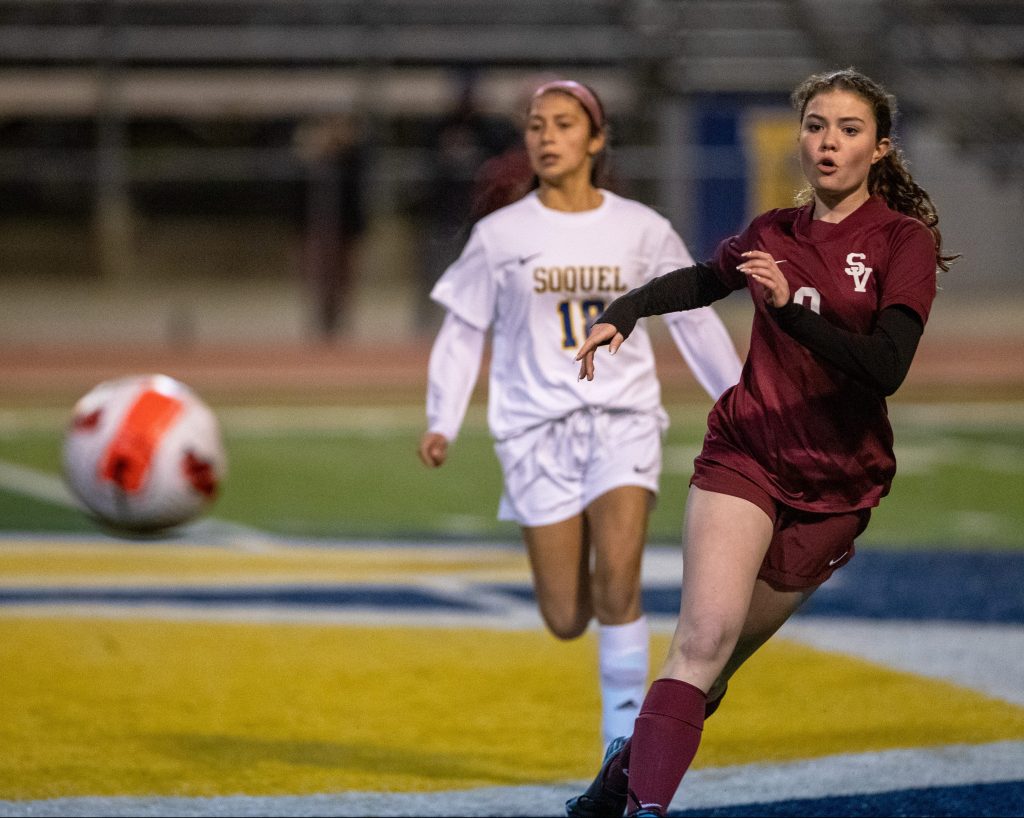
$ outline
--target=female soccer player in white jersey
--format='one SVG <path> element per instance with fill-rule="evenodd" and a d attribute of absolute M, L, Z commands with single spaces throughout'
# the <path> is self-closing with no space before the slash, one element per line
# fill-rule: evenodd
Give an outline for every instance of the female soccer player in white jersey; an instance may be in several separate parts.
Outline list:
<path fill-rule="evenodd" d="M 661 274 L 694 262 L 667 220 L 645 206 L 595 186 L 595 178 L 607 138 L 603 107 L 591 88 L 568 80 L 543 84 L 532 96 L 524 140 L 537 185 L 527 196 L 478 221 L 459 259 L 446 270 L 432 291 L 432 298 L 448 310 L 430 356 L 427 407 L 428 430 L 421 439 L 418 455 L 429 468 L 442 465 L 459 430 L 478 374 L 487 331 L 493 330 L 488 419 L 505 480 L 498 516 L 521 525 L 541 616 L 555 637 L 572 640 L 584 633 L 592 617 L 598 620 L 603 741 L 631 732 L 645 690 L 648 665 L 648 626 L 641 607 L 641 560 L 650 509 L 660 481 L 662 435 L 667 426 L 649 336 L 641 326 L 599 383 L 579 383 L 574 355 L 593 321 L 614 298 Z M 741 365 L 729 336 L 715 312 L 705 309 L 673 315 L 667 322 L 673 339 L 701 385 L 714 399 L 738 380 Z"/>

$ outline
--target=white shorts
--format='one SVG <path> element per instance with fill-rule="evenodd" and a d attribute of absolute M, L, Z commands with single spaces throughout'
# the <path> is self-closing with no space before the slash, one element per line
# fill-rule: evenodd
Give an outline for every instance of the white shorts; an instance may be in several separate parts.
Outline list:
<path fill-rule="evenodd" d="M 514 437 L 495 443 L 495 450 L 503 470 L 504 484 L 498 515 L 499 519 L 515 521 L 522 526 L 541 526 L 568 519 L 581 513 L 590 503 L 611 489 L 627 485 L 643 487 L 657 494 L 662 462 L 662 438 L 668 426 L 668 416 L 662 411 L 656 414 L 622 411 L 608 411 L 590 408 L 578 410 L 562 418 L 542 424 Z"/>

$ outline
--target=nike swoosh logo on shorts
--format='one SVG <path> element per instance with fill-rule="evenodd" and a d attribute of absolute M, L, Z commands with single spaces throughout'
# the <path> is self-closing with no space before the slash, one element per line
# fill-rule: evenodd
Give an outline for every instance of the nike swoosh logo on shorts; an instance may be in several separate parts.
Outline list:
<path fill-rule="evenodd" d="M 540 256 L 543 251 L 539 251 L 530 255 L 522 257 L 519 257 L 519 265 L 525 265 L 530 261 Z"/>
<path fill-rule="evenodd" d="M 833 566 L 840 561 L 846 557 L 849 551 L 845 552 L 839 557 L 829 561 L 828 565 L 829 567 Z"/>

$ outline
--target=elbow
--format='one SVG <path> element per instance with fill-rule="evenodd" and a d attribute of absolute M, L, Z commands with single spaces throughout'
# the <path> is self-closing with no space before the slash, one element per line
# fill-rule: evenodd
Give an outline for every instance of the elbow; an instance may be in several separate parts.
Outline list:
<path fill-rule="evenodd" d="M 900 367 L 889 371 L 874 379 L 872 385 L 877 392 L 883 397 L 890 397 L 899 389 L 905 380 L 908 373 L 908 367 Z"/>
<path fill-rule="evenodd" d="M 885 398 L 891 397 L 899 388 L 903 381 L 897 382 L 888 382 L 876 385 L 876 387 L 881 396 Z"/>
<path fill-rule="evenodd" d="M 902 349 L 891 341 L 886 355 L 882 356 L 881 365 L 875 375 L 874 386 L 883 397 L 888 397 L 894 394 L 903 384 L 909 372 L 913 359 L 914 350 Z"/>

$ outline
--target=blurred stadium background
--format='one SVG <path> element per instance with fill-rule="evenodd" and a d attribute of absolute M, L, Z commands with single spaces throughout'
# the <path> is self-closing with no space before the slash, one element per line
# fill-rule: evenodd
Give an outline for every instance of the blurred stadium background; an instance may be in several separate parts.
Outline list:
<path fill-rule="evenodd" d="M 483 423 L 481 383 L 451 469 L 428 476 L 415 461 L 429 346 L 440 316 L 425 295 L 466 236 L 475 177 L 515 140 L 526 90 L 551 74 L 579 78 L 599 90 L 611 114 L 613 187 L 667 214 L 698 257 L 763 209 L 788 205 L 800 183 L 792 157 L 795 120 L 787 95 L 810 72 L 852 65 L 883 82 L 902 104 L 899 135 L 914 174 L 938 205 L 946 245 L 964 257 L 946 276 L 911 377 L 891 402 L 902 469 L 849 575 L 794 632 L 802 641 L 769 650 L 756 685 L 736 691 L 703 755 L 709 766 L 795 761 L 879 750 L 878 787 L 896 789 L 894 753 L 955 744 L 959 774 L 931 755 L 906 781 L 973 785 L 972 796 L 945 790 L 915 814 L 1003 814 L 1021 799 L 1024 722 L 1020 677 L 1024 508 L 1024 313 L 1018 244 L 1024 232 L 1024 6 L 1017 0 L 404 0 L 0 0 L 0 573 L 4 578 L 0 668 L 21 667 L 0 681 L 0 799 L 103 795 L 311 794 L 375 788 L 405 792 L 557 782 L 589 774 L 594 703 L 588 646 L 553 645 L 537 628 L 515 530 L 493 521 L 500 480 Z M 221 414 L 232 470 L 211 524 L 163 544 L 116 543 L 68 505 L 59 485 L 59 442 L 73 402 L 100 380 L 161 370 L 194 386 Z M 668 343 L 658 361 L 673 422 L 663 495 L 650 534 L 657 545 L 677 542 L 681 500 L 708 404 Z M 377 814 L 525 814 L 570 792 L 543 792 L 513 808 L 504 789 L 486 813 L 458 801 L 374 803 Z M 323 235 L 345 234 L 353 275 L 337 310 L 324 317 L 325 286 L 310 253 L 343 256 Z M 122 809 L 163 814 L 300 814 L 318 805 L 235 801 L 224 807 L 132 803 Z M 675 548 L 653 549 L 649 609 L 670 623 L 678 572 Z M 823 684 L 841 694 L 810 723 L 782 707 L 765 726 L 761 698 L 797 684 L 783 699 L 807 702 Z M 710 771 L 692 806 L 739 803 L 746 771 L 731 790 Z M 452 630 L 426 654 L 414 631 L 365 627 L 430 619 Z M 425 733 L 418 722 L 392 731 L 393 701 L 440 709 Z M 734 295 L 719 310 L 743 351 L 750 304 Z M 855 807 L 832 800 L 807 814 L 895 814 L 893 801 Z M 114 814 L 106 801 L 33 807 L 35 814 Z M 445 667 L 459 668 L 458 708 L 436 702 Z M 863 704 L 880 686 L 884 700 L 915 703 L 904 714 L 876 713 Z M 320 814 L 365 814 L 359 801 L 319 803 Z M 262 678 L 290 697 L 286 707 L 260 700 Z M 978 782 L 1018 782 L 982 803 Z M 857 643 L 846 652 L 886 666 L 859 665 L 830 651 Z M 541 726 L 507 740 L 526 712 Z M 335 687 L 361 691 L 352 705 L 331 698 Z M 435 686 L 404 687 L 394 669 Z M 205 679 L 212 674 L 231 689 L 230 702 Z M 762 788 L 775 801 L 808 793 Z M 0 801 L 0 814 L 22 814 L 18 801 Z M 244 634 L 229 623 L 268 621 Z M 158 621 L 132 622 L 141 605 Z M 485 631 L 503 620 L 517 635 Z"/>
<path fill-rule="evenodd" d="M 493 3 L 486 0 L 71 0 L 2 0 L 0 12 L 0 340 L 5 346 L 116 341 L 184 347 L 212 342 L 303 342 L 320 336 L 302 260 L 303 230 L 317 171 L 299 150 L 302 129 L 346 118 L 358 153 L 346 182 L 361 226 L 345 339 L 378 342 L 405 341 L 435 318 L 421 297 L 453 251 L 465 222 L 467 188 L 482 161 L 508 144 L 528 85 L 549 74 L 578 76 L 600 89 L 613 119 L 615 180 L 620 189 L 664 211 L 699 256 L 765 206 L 787 206 L 798 183 L 790 160 L 793 118 L 786 95 L 810 71 L 853 64 L 888 85 L 904 109 L 900 135 L 916 175 L 937 201 L 948 243 L 966 258 L 946 279 L 936 319 L 960 327 L 952 312 L 968 301 L 1017 301 L 1017 247 L 1024 209 L 1024 13 L 1014 0 L 581 0 Z M 966 328 L 991 334 L 1005 322 L 974 319 Z"/>

